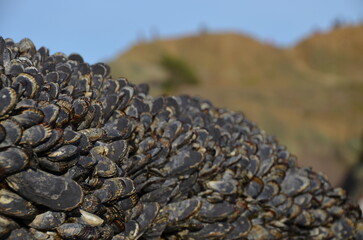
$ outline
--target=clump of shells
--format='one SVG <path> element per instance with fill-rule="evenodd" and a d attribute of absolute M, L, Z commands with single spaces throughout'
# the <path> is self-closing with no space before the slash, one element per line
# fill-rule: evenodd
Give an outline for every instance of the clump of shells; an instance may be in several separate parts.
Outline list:
<path fill-rule="evenodd" d="M 100 63 L 89 65 L 77 54 L 66 55 L 62 53 L 49 54 L 49 49 L 42 47 L 37 50 L 31 40 L 24 39 L 17 43 L 10 39 L 0 39 L 0 239 L 107 239 L 118 240 L 137 239 L 363 239 L 363 221 L 358 206 L 348 202 L 344 189 L 332 187 L 326 178 L 308 168 L 299 168 L 293 155 L 240 113 L 217 108 L 207 101 L 187 96 L 150 97 L 147 85 L 133 85 L 124 78 L 111 79 L 108 65 Z"/>

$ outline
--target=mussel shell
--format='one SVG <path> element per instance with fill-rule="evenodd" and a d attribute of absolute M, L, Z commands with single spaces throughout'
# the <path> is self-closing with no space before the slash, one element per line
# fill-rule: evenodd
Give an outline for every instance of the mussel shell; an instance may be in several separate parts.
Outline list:
<path fill-rule="evenodd" d="M 52 161 L 45 157 L 40 157 L 39 159 L 38 157 L 38 162 L 41 169 L 51 172 L 58 173 L 65 173 L 66 171 L 77 163 L 78 159 L 76 158 L 72 160 L 68 161 Z"/>
<path fill-rule="evenodd" d="M 257 177 L 253 177 L 245 188 L 245 194 L 254 198 L 258 196 L 261 192 L 264 186 L 264 185 L 263 181 L 259 178 Z"/>
<path fill-rule="evenodd" d="M 81 135 L 81 134 L 75 131 L 68 129 L 66 129 L 63 134 L 64 138 L 64 144 L 71 144 L 75 145 L 80 141 Z"/>
<path fill-rule="evenodd" d="M 73 117 L 72 121 L 75 122 L 77 122 L 83 119 L 87 113 L 89 106 L 89 102 L 84 99 L 76 99 L 73 103 L 72 105 Z"/>
<path fill-rule="evenodd" d="M 179 134 L 182 129 L 182 123 L 180 121 L 174 120 L 172 120 L 168 122 L 168 124 L 165 129 L 163 135 L 163 137 L 171 140 L 175 139 Z"/>
<path fill-rule="evenodd" d="M 49 231 L 45 232 L 37 230 L 33 228 L 28 228 L 29 232 L 31 233 L 33 238 L 32 239 L 40 240 L 44 240 L 55 239 L 60 236 L 55 232 L 53 231 Z"/>
<path fill-rule="evenodd" d="M 99 235 L 97 229 L 87 225 L 78 223 L 65 223 L 56 228 L 60 236 L 65 239 L 80 239 L 84 240 L 88 239 L 91 240 L 95 240 L 99 238 Z"/>
<path fill-rule="evenodd" d="M 190 150 L 186 150 L 184 151 L 180 151 L 177 155 L 173 156 L 172 155 L 169 161 L 168 161 L 163 169 L 166 175 L 170 175 L 173 176 L 185 174 L 190 174 L 194 171 L 202 164 L 203 160 L 203 155 L 199 152 Z"/>
<path fill-rule="evenodd" d="M 144 202 L 157 202 L 162 206 L 169 202 L 172 196 L 174 188 L 170 187 L 166 187 L 160 186 L 156 189 L 148 192 L 141 197 L 141 200 Z"/>
<path fill-rule="evenodd" d="M 38 102 L 33 99 L 25 98 L 17 102 L 16 107 L 15 105 L 15 110 L 22 110 L 31 109 L 35 109 L 37 104 L 37 103 Z"/>
<path fill-rule="evenodd" d="M 29 225 L 29 226 L 38 230 L 50 230 L 54 229 L 64 223 L 66 218 L 66 214 L 63 212 L 48 211 L 41 214 L 37 215 L 34 219 Z"/>
<path fill-rule="evenodd" d="M 103 111 L 102 104 L 99 102 L 95 102 L 91 105 L 90 110 L 94 109 L 93 110 L 93 114 L 90 125 L 91 128 L 100 128 L 105 120 L 104 120 L 102 112 Z"/>
<path fill-rule="evenodd" d="M 93 169 L 93 167 L 96 163 L 97 165 L 97 160 L 89 156 L 80 156 L 79 161 L 78 160 L 77 165 L 83 168 L 88 169 Z"/>
<path fill-rule="evenodd" d="M 20 114 L 12 117 L 16 120 L 18 121 L 23 128 L 28 128 L 39 123 L 41 123 L 44 117 L 44 115 L 42 111 L 32 108 L 30 108 L 25 110 Z"/>
<path fill-rule="evenodd" d="M 24 91 L 23 96 L 25 97 L 32 98 L 35 96 L 37 89 L 38 91 L 38 86 L 36 80 L 32 75 L 25 73 L 20 73 L 16 78 L 14 82 L 14 85 L 19 84 L 19 85 Z"/>
<path fill-rule="evenodd" d="M 83 63 L 84 61 L 82 57 L 83 56 L 78 55 L 80 54 L 73 53 L 69 55 L 68 58 L 70 60 L 75 61 L 79 63 Z"/>
<path fill-rule="evenodd" d="M 118 202 L 118 206 L 124 211 L 131 209 L 136 206 L 137 202 L 138 204 L 139 199 L 138 195 L 135 193 L 126 198 L 122 199 Z"/>
<path fill-rule="evenodd" d="M 338 239 L 351 239 L 354 235 L 354 230 L 355 226 L 354 222 L 350 219 L 346 217 L 342 216 L 344 217 L 341 217 L 335 221 L 332 227 L 332 229 Z"/>
<path fill-rule="evenodd" d="M 46 206 L 54 210 L 69 211 L 79 206 L 83 200 L 83 192 L 80 186 L 74 181 L 70 179 L 59 176 L 56 176 L 40 170 L 35 170 L 29 169 L 13 175 L 6 178 L 6 181 L 10 187 L 20 195 L 27 199 L 28 199 L 35 203 Z"/>
<path fill-rule="evenodd" d="M 162 97 L 158 97 L 160 98 L 156 98 L 153 100 L 151 112 L 154 116 L 155 115 L 160 112 L 163 108 L 164 104 L 164 98 Z"/>
<path fill-rule="evenodd" d="M 239 239 L 244 239 L 242 238 L 248 236 L 248 232 L 249 232 L 252 226 L 250 221 L 247 217 L 243 216 L 241 216 L 232 223 L 233 228 L 232 231 L 227 234 L 226 240 Z"/>
<path fill-rule="evenodd" d="M 15 77 L 24 72 L 24 66 L 19 59 L 13 59 L 12 61 L 11 59 L 10 66 L 5 70 L 7 70 L 6 72 L 13 77 Z M 14 88 L 18 90 L 18 87 L 20 86 L 14 86 Z M 21 92 L 20 90 L 19 93 Z"/>
<path fill-rule="evenodd" d="M 210 181 L 206 183 L 206 186 L 211 189 L 215 191 L 219 192 L 222 194 L 228 195 L 229 194 L 233 194 L 237 193 L 237 189 L 238 183 L 236 180 L 226 180 L 224 181 Z"/>
<path fill-rule="evenodd" d="M 126 86 L 121 89 L 121 96 L 120 102 L 118 106 L 118 109 L 123 110 L 125 109 L 131 100 L 134 94 L 134 88 L 130 86 Z"/>
<path fill-rule="evenodd" d="M 1 122 L 0 124 L 5 128 L 6 134 L 5 139 L 0 143 L 0 147 L 7 147 L 15 145 L 19 142 L 22 136 L 23 130 L 21 126 L 15 119 L 11 118 Z"/>
<path fill-rule="evenodd" d="M 48 82 L 44 87 L 43 85 L 43 89 L 49 94 L 50 99 L 56 99 L 58 96 L 60 92 L 60 87 L 58 83 L 50 82 Z"/>
<path fill-rule="evenodd" d="M 58 127 L 62 127 L 68 123 L 70 119 L 71 114 L 70 110 L 66 109 L 68 108 L 62 107 L 59 109 L 59 113 L 55 122 L 56 126 Z"/>
<path fill-rule="evenodd" d="M 236 210 L 233 205 L 227 202 L 217 203 L 213 204 L 208 202 L 209 201 L 203 201 L 202 204 L 201 208 L 198 214 L 198 218 L 200 221 L 212 223 L 217 221 L 221 221 L 231 217 L 233 216 Z"/>
<path fill-rule="evenodd" d="M 101 188 L 94 191 L 94 195 L 101 200 L 102 203 L 111 201 L 132 195 L 136 190 L 133 182 L 130 178 L 118 177 L 119 178 L 114 178 L 106 179 L 103 184 Z"/>
<path fill-rule="evenodd" d="M 224 239 L 227 234 L 233 229 L 233 227 L 230 223 L 224 222 L 217 222 L 215 223 L 205 224 L 203 228 L 201 230 L 193 232 L 192 231 L 187 234 L 188 238 L 193 239 Z"/>
<path fill-rule="evenodd" d="M 64 145 L 59 148 L 48 154 L 48 159 L 52 161 L 61 161 L 70 160 L 75 158 L 79 156 L 80 152 L 80 150 L 77 146 L 71 145 Z"/>
<path fill-rule="evenodd" d="M 94 142 L 98 140 L 100 140 L 106 136 L 106 134 L 104 130 L 100 128 L 89 128 L 87 129 L 79 130 L 78 133 L 83 134 L 88 137 L 90 141 Z"/>
<path fill-rule="evenodd" d="M 82 134 L 81 135 L 81 136 L 78 146 L 82 154 L 88 154 L 91 149 L 92 149 L 93 145 L 89 138 L 86 135 Z"/>
<path fill-rule="evenodd" d="M 59 128 L 54 128 L 56 129 L 53 129 L 49 138 L 45 141 L 34 147 L 33 146 L 33 151 L 36 153 L 44 152 L 47 151 L 56 146 L 57 143 L 59 142 L 63 135 L 63 130 Z"/>
<path fill-rule="evenodd" d="M 0 105 L 0 116 L 2 116 L 9 112 L 15 105 L 17 100 L 17 95 L 14 89 L 7 87 L 6 87 L 0 90 L 0 100 L 1 98 Z"/>
<path fill-rule="evenodd" d="M 104 77 L 106 77 L 108 74 L 108 70 L 105 64 L 102 63 L 98 63 L 91 66 L 91 67 L 93 74 L 99 74 Z"/>
<path fill-rule="evenodd" d="M 5 239 L 6 235 L 7 235 L 13 230 L 19 228 L 19 226 L 16 222 L 9 218 L 2 215 L 0 215 L 0 238 Z"/>
<path fill-rule="evenodd" d="M 41 108 L 41 109 L 44 114 L 44 122 L 50 124 L 48 125 L 53 125 L 55 122 L 57 120 L 60 109 L 60 107 L 54 104 L 48 104 Z"/>
<path fill-rule="evenodd" d="M 183 221 L 189 218 L 198 213 L 202 206 L 202 202 L 198 199 L 188 199 L 183 201 L 170 203 L 163 208 L 163 212 L 167 213 L 169 217 L 169 223 L 171 224 L 177 222 Z"/>
<path fill-rule="evenodd" d="M 143 213 L 141 215 L 140 214 L 136 220 L 139 224 L 140 230 L 140 232 L 142 232 L 148 229 L 151 225 L 154 219 L 155 219 L 159 212 L 160 208 L 159 204 L 154 202 L 155 203 L 144 203 L 143 209 L 144 209 Z"/>
<path fill-rule="evenodd" d="M 37 210 L 34 205 L 30 202 L 27 201 L 18 195 L 10 191 L 5 189 L 1 189 L 0 192 L 0 213 L 10 216 L 15 217 L 29 219 L 27 218 L 32 218 L 37 212 Z"/>
<path fill-rule="evenodd" d="M 5 139 L 6 135 L 6 131 L 4 127 L 0 124 L 0 143 Z"/>
<path fill-rule="evenodd" d="M 288 171 L 286 176 L 284 180 L 281 185 L 281 190 L 288 195 L 291 196 L 295 195 L 302 192 L 310 185 L 310 181 L 306 175 L 305 171 L 303 170 L 295 171 L 292 169 Z"/>
<path fill-rule="evenodd" d="M 118 94 L 109 94 L 111 95 L 106 95 L 102 102 L 103 110 L 103 116 L 104 116 L 106 120 L 112 115 L 114 111 L 118 106 L 119 98 Z"/>
<path fill-rule="evenodd" d="M 5 150 L 0 152 L 0 173 L 1 177 L 0 178 L 2 178 L 13 173 L 23 170 L 24 168 L 28 166 L 30 158 L 29 157 L 27 153 L 20 148 L 14 147 L 10 147 Z"/>
<path fill-rule="evenodd" d="M 86 211 L 82 210 L 80 210 L 81 216 L 81 221 L 86 224 L 93 227 L 99 226 L 103 224 L 104 222 L 104 220 L 96 215 Z"/>
<path fill-rule="evenodd" d="M 50 137 L 52 133 L 52 129 L 47 124 L 43 123 L 43 124 L 36 125 L 29 128 L 24 131 L 23 134 L 22 138 L 20 142 L 22 144 L 27 144 L 31 146 L 36 146 L 40 144 L 46 140 Z"/>
<path fill-rule="evenodd" d="M 117 166 L 115 162 L 104 156 L 97 154 L 93 154 L 93 156 L 97 161 L 97 163 L 94 169 L 94 175 L 101 177 L 111 177 L 115 176 L 118 172 L 117 171 Z"/>
<path fill-rule="evenodd" d="M 280 190 L 280 185 L 277 183 L 273 181 L 271 181 L 266 183 L 265 183 L 262 190 L 260 194 L 258 195 L 257 200 L 262 201 L 270 201 L 273 197 L 274 196 L 278 194 Z"/>
<path fill-rule="evenodd" d="M 81 206 L 82 209 L 89 212 L 94 213 L 100 210 L 103 205 L 101 204 L 101 200 L 94 195 L 92 194 L 87 194 L 89 195 L 85 195 L 84 200 Z"/>
<path fill-rule="evenodd" d="M 8 240 L 34 240 L 34 238 L 32 234 L 25 228 L 19 228 L 11 231 L 11 233 L 7 239 Z"/>
<path fill-rule="evenodd" d="M 29 53 L 30 55 L 34 55 L 36 51 L 36 49 L 34 43 L 28 38 L 23 38 L 19 43 L 19 45 L 18 43 L 20 53 L 24 54 L 25 53 Z"/>

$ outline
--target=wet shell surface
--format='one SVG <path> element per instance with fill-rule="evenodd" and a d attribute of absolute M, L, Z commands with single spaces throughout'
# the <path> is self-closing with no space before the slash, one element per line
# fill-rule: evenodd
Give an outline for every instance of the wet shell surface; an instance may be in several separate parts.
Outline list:
<path fill-rule="evenodd" d="M 144 239 L 223 239 L 227 240 L 248 239 L 363 239 L 363 222 L 361 212 L 357 205 L 350 202 L 344 189 L 334 188 L 325 177 L 309 168 L 299 168 L 295 156 L 240 113 L 214 107 L 209 101 L 186 95 L 154 98 L 148 94 L 147 84 L 135 85 L 124 78 L 111 79 L 109 66 L 102 63 L 87 64 L 79 54 L 66 55 L 58 52 L 51 55 L 46 47 L 37 49 L 30 39 L 23 39 L 18 43 L 0 36 L 0 239 L 42 239 L 46 240 L 71 239 L 129 240 Z"/>

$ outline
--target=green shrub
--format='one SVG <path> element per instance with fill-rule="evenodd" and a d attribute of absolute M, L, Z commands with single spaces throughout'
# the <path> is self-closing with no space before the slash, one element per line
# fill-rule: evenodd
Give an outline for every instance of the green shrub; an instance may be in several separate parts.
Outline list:
<path fill-rule="evenodd" d="M 199 81 L 195 73 L 191 67 L 187 63 L 181 59 L 177 57 L 168 55 L 163 55 L 160 61 L 160 64 L 164 69 L 166 71 L 167 75 L 166 79 L 162 82 L 162 88 L 164 92 L 169 92 L 178 88 L 183 85 L 196 85 Z"/>

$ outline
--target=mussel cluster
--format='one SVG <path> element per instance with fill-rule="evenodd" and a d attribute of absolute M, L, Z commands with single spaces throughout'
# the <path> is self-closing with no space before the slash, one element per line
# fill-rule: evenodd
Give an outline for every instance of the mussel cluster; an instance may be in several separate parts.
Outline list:
<path fill-rule="evenodd" d="M 207 101 L 187 96 L 150 97 L 147 85 L 133 85 L 124 78 L 111 79 L 108 65 L 100 63 L 89 65 L 77 54 L 66 55 L 61 53 L 50 54 L 47 48 L 42 47 L 37 50 L 31 40 L 24 39 L 17 43 L 10 39 L 0 39 L 0 239 L 9 239 L 176 239 L 363 239 L 363 222 L 359 208 L 349 202 L 344 189 L 332 187 L 326 178 L 308 168 L 299 168 L 296 164 L 296 158 L 282 146 L 239 113 L 217 108 Z"/>

